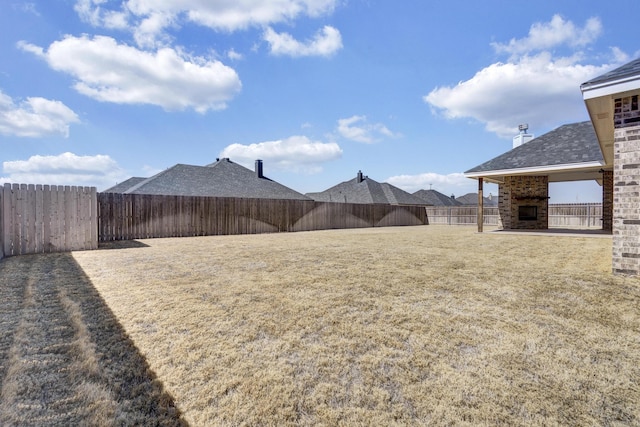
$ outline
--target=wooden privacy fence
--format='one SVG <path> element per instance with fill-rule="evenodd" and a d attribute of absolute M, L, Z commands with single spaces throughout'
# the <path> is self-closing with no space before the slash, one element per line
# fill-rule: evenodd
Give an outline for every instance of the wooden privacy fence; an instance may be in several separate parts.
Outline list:
<path fill-rule="evenodd" d="M 56 186 L 43 185 L 5 184 L 0 190 L 0 257 L 25 254 L 76 250 L 95 249 L 98 243 L 97 224 L 97 195 L 95 187 Z"/>
<path fill-rule="evenodd" d="M 246 234 L 368 227 L 403 225 L 424 225 L 429 223 L 423 206 L 396 206 L 377 204 L 361 204 L 333 203 L 298 200 L 247 199 L 239 198 L 180 196 L 140 195 L 113 193 L 99 193 L 98 198 L 98 232 L 100 241 L 124 240 L 160 237 L 179 237 L 209 235 Z"/>
<path fill-rule="evenodd" d="M 0 189 L 0 257 L 33 253 L 96 249 L 99 241 L 127 240 L 143 238 L 284 232 L 352 228 L 435 224 L 474 225 L 477 220 L 477 206 L 450 207 L 394 206 L 390 205 L 337 203 L 299 200 L 248 199 L 236 198 L 141 195 L 110 193 L 97 193 L 94 187 L 4 184 Z M 549 227 L 601 227 L 602 203 L 549 205 Z M 498 207 L 485 207 L 484 212 L 484 225 L 497 225 L 499 220 Z"/>
<path fill-rule="evenodd" d="M 549 204 L 548 217 L 550 227 L 574 227 L 591 228 L 602 227 L 603 207 L 601 203 L 588 203 L 584 204 Z"/>
<path fill-rule="evenodd" d="M 602 226 L 602 218 L 603 212 L 601 203 L 585 203 L 583 204 L 550 204 L 548 208 L 548 223 L 549 227 L 562 227 L 593 228 Z M 427 207 L 426 210 L 430 224 L 464 225 L 477 225 L 477 206 L 446 206 L 444 207 Z M 485 207 L 483 211 L 484 215 L 483 225 L 498 225 L 499 217 L 499 211 L 497 207 Z"/>
<path fill-rule="evenodd" d="M 477 206 L 451 206 L 433 207 L 425 207 L 430 224 L 463 225 L 477 225 Z M 498 225 L 499 215 L 497 207 L 485 207 L 483 211 L 484 216 L 483 225 Z"/>

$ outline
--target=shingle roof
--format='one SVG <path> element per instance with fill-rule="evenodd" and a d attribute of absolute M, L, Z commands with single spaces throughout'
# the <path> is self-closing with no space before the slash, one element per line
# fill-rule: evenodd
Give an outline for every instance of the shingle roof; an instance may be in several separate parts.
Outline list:
<path fill-rule="evenodd" d="M 577 123 L 564 125 L 549 132 L 465 172 L 470 173 L 506 170 L 592 162 L 604 162 L 597 138 L 591 121 Z"/>
<path fill-rule="evenodd" d="M 631 76 L 640 75 L 640 58 L 639 58 L 608 72 L 602 75 L 590 80 L 582 84 L 581 87 L 583 89 L 589 86 L 596 85 L 607 82 L 619 80 Z"/>
<path fill-rule="evenodd" d="M 457 206 L 461 204 L 455 199 L 449 196 L 447 196 L 435 190 L 424 190 L 424 189 L 413 193 L 414 196 L 418 197 L 423 200 L 428 204 L 432 206 Z"/>
<path fill-rule="evenodd" d="M 260 177 L 253 171 L 224 158 L 206 166 L 198 166 L 178 164 L 147 179 L 122 192 L 129 194 L 145 194 L 222 197 L 256 198 L 309 200 L 306 196 L 265 177 Z"/>
<path fill-rule="evenodd" d="M 118 184 L 103 191 L 103 192 L 122 193 L 134 186 L 147 179 L 143 177 L 132 177 Z"/>
<path fill-rule="evenodd" d="M 371 204 L 414 205 L 425 205 L 424 201 L 399 188 L 387 183 L 380 183 L 368 177 L 357 177 L 353 179 L 343 182 L 322 192 L 312 193 L 307 193 L 306 195 L 316 201 L 348 203 Z"/>

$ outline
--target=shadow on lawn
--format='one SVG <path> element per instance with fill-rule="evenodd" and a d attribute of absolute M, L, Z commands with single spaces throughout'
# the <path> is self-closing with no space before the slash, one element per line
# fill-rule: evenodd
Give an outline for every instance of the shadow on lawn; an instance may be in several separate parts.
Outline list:
<path fill-rule="evenodd" d="M 24 408 L 15 414 L 0 415 L 0 420 L 37 425 L 46 420 L 56 420 L 62 423 L 94 424 L 97 418 L 112 425 L 136 425 L 187 426 L 173 400 L 165 390 L 115 316 L 70 253 L 14 257 L 0 261 L 0 313 L 5 321 L 0 326 L 0 400 L 0 412 L 9 407 Z M 85 375 L 83 369 L 78 367 L 78 328 L 87 339 L 89 351 L 96 362 L 91 375 Z M 104 406 L 105 394 L 95 396 L 84 392 L 87 382 L 91 383 L 95 390 L 106 390 L 111 407 L 107 414 L 98 413 Z M 40 364 L 29 363 L 37 356 Z M 78 317 L 83 325 L 78 327 Z"/>

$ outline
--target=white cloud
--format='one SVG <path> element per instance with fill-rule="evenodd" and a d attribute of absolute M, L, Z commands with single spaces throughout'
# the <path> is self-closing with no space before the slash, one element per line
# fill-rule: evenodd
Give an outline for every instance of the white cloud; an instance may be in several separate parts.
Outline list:
<path fill-rule="evenodd" d="M 549 23 L 534 23 L 530 28 L 528 36 L 522 39 L 511 39 L 508 44 L 496 43 L 491 43 L 497 53 L 508 53 L 514 55 L 525 54 L 529 52 L 550 49 L 559 46 L 566 45 L 570 47 L 583 47 L 594 42 L 602 33 L 602 25 L 600 19 L 596 17 L 588 19 L 583 28 L 579 28 L 572 21 L 566 21 L 559 15 L 554 15 Z"/>
<path fill-rule="evenodd" d="M 295 57 L 308 56 L 330 56 L 334 54 L 343 47 L 340 31 L 330 26 L 324 26 L 322 30 L 316 33 L 312 39 L 303 43 L 295 39 L 289 33 L 277 33 L 271 27 L 267 28 L 264 34 L 264 40 L 268 42 L 270 46 L 270 52 L 274 55 L 283 55 Z"/>
<path fill-rule="evenodd" d="M 154 167 L 149 165 L 143 165 L 142 170 L 144 173 L 143 177 L 151 177 L 163 171 L 163 169 Z"/>
<path fill-rule="evenodd" d="M 109 10 L 102 7 L 106 4 L 105 0 L 78 0 L 74 8 L 82 20 L 94 26 L 115 29 L 124 29 L 128 27 L 128 21 L 129 15 L 127 10 L 125 7 L 120 11 Z"/>
<path fill-rule="evenodd" d="M 21 10 L 21 11 L 26 13 L 30 13 L 36 16 L 41 16 L 41 15 L 37 9 L 35 3 L 29 2 L 24 2 L 19 4 L 15 3 L 12 5 L 15 10 Z"/>
<path fill-rule="evenodd" d="M 78 92 L 100 101 L 122 104 L 150 104 L 159 106 L 169 111 L 176 110 L 183 110 L 191 108 L 200 113 L 204 113 L 211 109 L 217 110 L 226 108 L 226 103 L 241 89 L 241 83 L 235 71 L 216 60 L 210 60 L 200 57 L 190 57 L 177 49 L 161 48 L 154 52 L 144 51 L 119 43 L 111 37 L 97 36 L 91 39 L 86 36 L 78 37 L 68 36 L 63 39 L 52 43 L 46 52 L 42 48 L 22 42 L 18 45 L 23 49 L 38 54 L 45 59 L 51 68 L 70 74 L 78 81 L 73 86 Z"/>
<path fill-rule="evenodd" d="M 471 118 L 485 124 L 486 130 L 504 138 L 510 138 L 517 133 L 517 126 L 521 123 L 528 123 L 532 132 L 536 129 L 549 129 L 563 123 L 587 119 L 586 112 L 579 88 L 580 84 L 619 65 L 624 55 L 617 47 L 611 50 L 611 64 L 584 65 L 584 53 L 574 48 L 580 48 L 593 42 L 602 31 L 600 22 L 596 17 L 590 20 L 581 28 L 555 15 L 549 23 L 539 23 L 532 26 L 528 37 L 519 40 L 513 39 L 507 44 L 493 43 L 496 52 L 513 54 L 508 61 L 494 63 L 477 72 L 473 77 L 454 86 L 437 87 L 424 97 L 424 101 L 432 106 L 434 113 L 442 113 L 447 119 Z M 562 45 L 575 49 L 567 56 L 557 57 L 545 50 Z"/>
<path fill-rule="evenodd" d="M 9 161 L 3 162 L 3 172 L 8 175 L 0 178 L 0 182 L 35 184 L 62 185 L 95 186 L 100 190 L 111 186 L 126 179 L 126 175 L 116 162 L 107 155 L 79 156 L 69 152 L 54 156 L 47 156 L 35 155 L 26 160 Z"/>
<path fill-rule="evenodd" d="M 361 116 L 355 115 L 348 118 L 338 120 L 338 133 L 343 137 L 355 141 L 369 144 L 379 141 L 381 137 L 391 137 L 393 138 L 401 136 L 399 134 L 395 134 L 387 128 L 384 124 L 378 123 L 371 124 L 367 122 L 366 116 Z"/>
<path fill-rule="evenodd" d="M 326 162 L 341 158 L 342 150 L 337 143 L 325 143 L 311 140 L 305 136 L 292 136 L 283 140 L 269 141 L 246 145 L 238 144 L 232 144 L 226 147 L 221 151 L 220 156 L 229 158 L 250 168 L 256 159 L 261 159 L 265 161 L 265 166 L 288 171 L 308 173 L 316 173 L 322 170 L 321 165 Z"/>
<path fill-rule="evenodd" d="M 245 57 L 242 54 L 237 52 L 232 48 L 233 49 L 228 50 L 226 55 L 227 55 L 228 58 L 232 60 L 241 60 Z"/>
<path fill-rule="evenodd" d="M 0 134 L 21 137 L 42 137 L 52 135 L 61 135 L 68 138 L 70 124 L 79 122 L 78 115 L 61 102 L 38 97 L 29 97 L 17 105 L 11 98 L 0 91 Z"/>
<path fill-rule="evenodd" d="M 453 173 L 445 175 L 434 173 L 424 173 L 415 175 L 400 175 L 390 177 L 385 181 L 410 193 L 414 193 L 420 190 L 427 190 L 432 189 L 448 196 L 453 194 L 457 197 L 470 193 L 477 193 L 477 181 L 465 177 L 463 173 Z M 485 196 L 493 195 L 497 195 L 497 186 L 494 184 L 485 184 L 484 189 Z"/>
<path fill-rule="evenodd" d="M 254 0 L 232 1 L 172 0 L 129 0 L 109 3 L 104 0 L 77 0 L 75 10 L 84 21 L 98 27 L 117 28 L 129 27 L 133 31 L 140 46 L 153 46 L 160 39 L 166 38 L 165 30 L 169 27 L 179 27 L 182 22 L 190 22 L 216 30 L 229 32 L 246 29 L 250 27 L 264 27 L 275 23 L 286 22 L 305 16 L 314 18 L 332 13 L 336 6 L 338 0 Z M 117 9 L 109 8 L 113 4 Z"/>

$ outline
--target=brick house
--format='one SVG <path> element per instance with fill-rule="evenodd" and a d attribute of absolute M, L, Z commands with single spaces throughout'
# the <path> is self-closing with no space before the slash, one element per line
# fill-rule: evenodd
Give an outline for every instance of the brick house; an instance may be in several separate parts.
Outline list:
<path fill-rule="evenodd" d="M 640 58 L 582 84 L 581 89 L 585 103 L 595 130 L 606 165 L 613 168 L 613 250 L 612 267 L 614 273 L 636 275 L 640 274 L 640 112 L 638 100 L 640 93 Z"/>
<path fill-rule="evenodd" d="M 603 229 L 612 230 L 613 238 L 612 269 L 615 274 L 640 275 L 640 109 L 639 105 L 640 87 L 640 58 L 584 83 L 580 87 L 591 121 L 563 126 L 539 138 L 534 139 L 465 173 L 466 177 L 478 179 L 479 197 L 481 201 L 483 180 L 499 183 L 499 206 L 502 229 L 520 229 L 524 228 L 543 229 L 548 227 L 548 182 L 596 179 L 603 186 Z M 482 209 L 479 209 L 478 228 L 482 232 Z M 558 158 L 541 162 L 545 155 Z M 548 144 L 537 144 L 546 136 Z M 598 152 L 592 151 L 595 146 Z"/>

